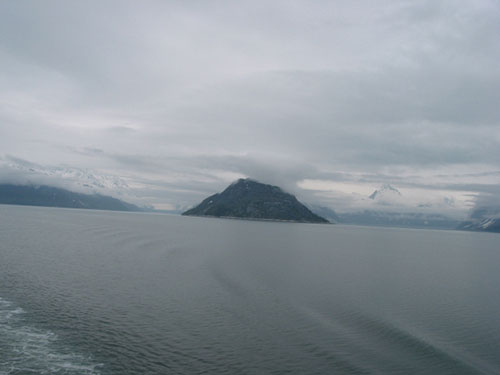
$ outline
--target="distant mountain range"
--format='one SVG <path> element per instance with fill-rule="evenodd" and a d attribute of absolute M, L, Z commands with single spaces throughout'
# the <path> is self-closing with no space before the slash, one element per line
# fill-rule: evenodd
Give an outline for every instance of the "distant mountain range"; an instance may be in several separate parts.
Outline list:
<path fill-rule="evenodd" d="M 127 211 L 141 211 L 142 209 L 134 205 L 112 197 L 98 194 L 85 194 L 73 192 L 65 189 L 48 186 L 3 184 L 0 184 L 0 204 L 8 204 L 55 207 L 97 209 L 102 210 Z"/>
<path fill-rule="evenodd" d="M 465 221 L 459 225 L 457 229 L 464 230 L 481 231 L 488 232 L 493 232 L 500 233 L 500 218 L 487 218 L 477 221 Z"/>
<path fill-rule="evenodd" d="M 424 212 L 421 205 L 414 207 L 409 206 L 407 200 L 398 189 L 389 184 L 385 184 L 378 189 L 374 190 L 367 198 L 373 208 L 368 208 L 355 211 L 338 213 L 329 208 L 320 206 L 310 206 L 314 212 L 323 216 L 329 220 L 336 223 L 356 225 L 419 228 L 448 229 L 455 229 L 460 223 L 460 221 L 438 213 Z"/>
<path fill-rule="evenodd" d="M 466 230 L 492 232 L 500 232 L 500 208 L 480 207 L 474 210 L 466 221 L 461 221 L 436 213 L 382 211 L 378 210 L 367 210 L 339 213 L 330 208 L 318 205 L 306 206 L 298 201 L 296 197 L 283 191 L 279 187 L 265 184 L 249 179 L 240 179 L 228 187 L 222 192 L 208 197 L 197 206 L 183 213 L 183 215 L 247 218 L 251 219 L 320 223 L 335 223 L 374 226 L 382 226 Z M 47 185 L 30 185 L 0 184 L 0 204 L 7 204 L 124 211 L 140 211 L 163 212 L 159 210 L 143 208 L 106 195 L 79 193 Z M 368 198 L 373 199 L 385 199 L 390 196 L 401 197 L 401 193 L 397 189 L 387 185 L 373 192 Z"/>
<path fill-rule="evenodd" d="M 264 184 L 250 179 L 240 179 L 227 187 L 222 193 L 218 193 L 211 196 L 202 201 L 199 205 L 183 213 L 183 215 L 198 216 L 225 217 L 229 217 L 250 219 L 271 220 L 316 223 L 328 223 L 328 220 L 314 213 L 304 205 L 297 200 L 295 196 L 285 192 L 280 188 L 276 186 Z"/>
<path fill-rule="evenodd" d="M 490 232 L 495 232 L 500 233 L 500 208 L 494 207 L 479 207 L 474 209 L 469 217 L 469 219 L 461 223 L 458 227 L 458 229 L 465 230 L 481 231 Z"/>
<path fill-rule="evenodd" d="M 400 227 L 417 228 L 442 229 L 452 229 L 491 232 L 500 232 L 500 207 L 486 207 L 484 206 L 474 209 L 469 218 L 464 221 L 438 213 L 427 212 L 416 210 L 433 206 L 429 204 L 418 204 L 412 213 L 412 207 L 407 205 L 404 210 L 399 211 L 398 208 L 403 207 L 406 202 L 401 192 L 396 188 L 387 183 L 367 197 L 382 209 L 367 209 L 350 212 L 337 213 L 333 210 L 322 206 L 310 206 L 314 212 L 323 216 L 336 223 L 356 225 Z"/>
<path fill-rule="evenodd" d="M 91 170 L 66 166 L 44 166 L 24 160 L 12 157 L 0 157 L 0 168 L 4 167 L 10 171 L 12 175 L 18 176 L 16 183 L 22 185 L 28 185 L 34 183 L 41 185 L 52 186 L 58 182 L 65 182 L 65 186 L 72 186 L 76 190 L 85 191 L 89 193 L 97 193 L 111 191 L 120 193 L 127 192 L 129 188 L 126 181 L 116 176 L 101 174 Z M 4 183 L 14 183 L 11 181 L 4 181 Z M 24 175 L 24 179 L 19 177 Z"/>
<path fill-rule="evenodd" d="M 446 229 L 455 229 L 461 222 L 457 220 L 440 214 L 433 214 L 413 212 L 393 212 L 370 210 L 363 210 L 363 211 L 348 213 L 338 213 L 339 223 L 372 226 L 385 226 L 398 227 L 421 228 Z"/>

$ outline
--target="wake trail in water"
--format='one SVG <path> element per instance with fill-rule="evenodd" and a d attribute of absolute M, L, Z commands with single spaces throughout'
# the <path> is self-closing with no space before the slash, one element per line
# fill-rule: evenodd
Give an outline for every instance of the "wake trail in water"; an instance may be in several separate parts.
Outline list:
<path fill-rule="evenodd" d="M 421 333 L 407 325 L 400 325 L 369 317 L 359 312 L 337 315 L 336 318 L 326 316 L 310 308 L 300 307 L 300 310 L 312 320 L 342 339 L 346 347 L 352 347 L 348 352 L 356 352 L 358 357 L 373 358 L 383 361 L 387 364 L 391 363 L 396 368 L 403 368 L 408 365 L 409 358 L 420 363 L 426 361 L 429 367 L 435 366 L 441 368 L 442 373 L 467 374 L 498 374 L 498 370 L 485 361 L 475 357 L 471 354 L 457 348 L 450 344 L 429 335 Z M 401 364 L 398 357 L 402 355 L 406 358 Z"/>
<path fill-rule="evenodd" d="M 100 375 L 98 367 L 102 366 L 94 363 L 91 359 L 75 352 L 70 348 L 61 346 L 56 334 L 50 331 L 39 329 L 29 324 L 24 317 L 25 311 L 11 302 L 0 297 L 0 375 L 27 374 L 65 374 Z"/>

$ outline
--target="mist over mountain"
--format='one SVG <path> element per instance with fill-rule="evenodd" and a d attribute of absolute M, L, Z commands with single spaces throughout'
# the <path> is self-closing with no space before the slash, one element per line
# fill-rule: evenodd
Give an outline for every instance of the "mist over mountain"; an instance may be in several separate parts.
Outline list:
<path fill-rule="evenodd" d="M 471 213 L 468 219 L 462 222 L 458 227 L 458 229 L 465 230 L 481 231 L 490 232 L 500 232 L 500 207 L 496 206 L 479 206 L 474 209 Z"/>
<path fill-rule="evenodd" d="M 464 224 L 461 219 L 449 214 L 441 208 L 452 207 L 454 203 L 453 199 L 445 197 L 438 205 L 408 196 L 405 191 L 387 182 L 360 199 L 361 205 L 354 205 L 347 210 L 337 211 L 335 206 L 326 206 L 326 201 L 315 200 L 315 204 L 307 204 L 308 213 L 302 208 L 293 208 L 283 203 L 290 200 L 288 196 L 280 205 L 270 193 L 267 205 L 274 200 L 274 206 L 266 207 L 260 196 L 253 204 L 221 200 L 215 205 L 210 207 L 208 203 L 211 199 L 206 199 L 197 207 L 187 211 L 180 206 L 161 206 L 154 210 L 148 199 L 143 199 L 141 206 L 149 206 L 151 211 L 179 214 L 185 211 L 189 214 L 212 216 L 227 216 L 297 221 L 315 221 L 314 214 L 333 223 L 364 225 L 447 229 L 457 229 L 482 230 L 487 227 L 494 228 L 495 220 L 491 220 L 491 209 L 488 216 L 484 210 L 479 210 Z M 14 199 L 13 189 L 4 189 L 2 203 L 42 205 L 66 207 L 129 210 L 135 211 L 141 209 L 136 205 L 126 203 L 127 199 L 119 199 L 115 196 L 127 198 L 134 195 L 126 181 L 119 177 L 71 167 L 47 167 L 14 158 L 5 158 L 0 173 L 0 178 L 10 180 L 3 186 L 43 186 L 42 189 L 17 188 L 18 200 Z M 250 185 L 257 182 L 249 179 L 239 179 Z M 97 197 L 106 197 L 117 201 L 111 201 Z M 479 218 L 480 212 L 485 214 Z M 255 192 L 259 191 L 256 184 Z"/>
<path fill-rule="evenodd" d="M 0 157 L 0 181 L 3 183 L 10 183 L 20 185 L 41 185 L 52 186 L 84 193 L 99 193 L 106 192 L 109 194 L 126 194 L 129 189 L 127 182 L 124 179 L 109 173 L 100 173 L 94 170 L 86 168 L 81 168 L 65 165 L 52 166 L 39 164 L 11 156 Z"/>
<path fill-rule="evenodd" d="M 419 197 L 416 199 L 403 193 L 397 188 L 390 184 L 384 184 L 370 194 L 358 199 L 361 204 L 346 208 L 341 212 L 335 211 L 337 223 L 357 225 L 376 226 L 408 227 L 415 228 L 455 229 L 459 225 L 460 220 L 453 216 L 447 215 L 445 211 L 439 209 L 447 204 L 441 202 L 437 205 L 430 202 L 422 202 Z"/>
<path fill-rule="evenodd" d="M 395 188 L 389 184 L 385 184 L 379 189 L 374 191 L 369 197 L 370 199 L 375 200 L 375 199 L 379 200 L 388 199 L 386 198 L 393 199 L 399 197 L 403 196 L 402 195 L 399 190 Z"/>
<path fill-rule="evenodd" d="M 253 374 L 361 374 L 500 375 L 500 254 L 497 233 L 500 228 L 500 0 L 227 0 L 205 1 L 159 0 L 0 0 L 0 375 Z"/>
<path fill-rule="evenodd" d="M 322 217 L 327 219 L 330 223 L 339 223 L 340 219 L 337 213 L 332 209 L 328 207 L 323 206 L 316 204 L 307 204 L 307 207 L 314 213 Z"/>
<path fill-rule="evenodd" d="M 374 226 L 407 227 L 410 228 L 445 229 L 455 229 L 460 222 L 459 220 L 440 214 L 429 214 L 418 212 L 399 212 L 381 211 L 366 210 L 362 211 L 347 213 L 338 213 L 339 223 L 348 224 Z"/>
<path fill-rule="evenodd" d="M 124 2 L 113 0 L 105 2 L 72 2 L 0 1 L 0 73 L 0 182 L 54 186 L 82 193 L 111 195 L 140 206 L 147 204 L 163 210 L 175 211 L 188 208 L 239 178 L 251 177 L 278 186 L 309 202 L 341 212 L 418 210 L 465 218 L 477 196 L 487 193 L 500 182 L 500 114 L 497 95 L 500 84 L 499 2 L 494 0 L 437 2 L 429 1 L 309 1 L 177 2 Z M 403 196 L 391 195 L 384 185 L 393 186 Z M 130 35 L 140 29 L 140 38 Z"/>
<path fill-rule="evenodd" d="M 164 212 L 183 212 L 211 192 L 222 190 L 229 182 L 242 177 L 237 173 L 221 173 L 219 178 L 206 178 L 196 183 L 186 183 L 182 186 L 177 186 L 175 182 L 165 183 L 157 179 L 147 179 L 113 170 L 102 170 L 98 168 L 81 168 L 65 164 L 48 165 L 17 158 L 11 155 L 0 156 L 0 183 L 10 183 L 20 185 L 43 185 L 57 187 L 81 193 L 108 195 L 141 206 L 148 206 Z M 270 181 L 273 185 L 282 186 L 289 192 L 302 197 L 304 201 L 319 207 L 329 208 L 336 213 L 372 211 L 419 212 L 426 214 L 440 214 L 451 217 L 465 219 L 468 208 L 464 198 L 450 191 L 428 194 L 424 191 L 401 187 L 389 181 L 374 189 L 378 184 L 370 183 L 364 194 L 358 193 L 356 184 L 326 186 L 323 193 L 323 187 L 312 179 L 310 184 L 304 177 L 310 175 L 310 168 L 297 164 L 292 174 L 284 160 L 279 166 L 279 172 L 275 171 L 271 160 L 270 165 L 265 166 L 260 163 L 246 163 L 249 171 L 258 176 L 268 176 L 264 181 Z M 219 165 L 222 159 L 213 160 L 209 158 L 205 161 L 206 165 L 215 168 L 225 168 L 242 162 L 231 157 L 224 158 L 224 166 Z M 149 159 L 140 161 L 142 168 L 153 167 L 158 160 Z M 329 214 L 332 221 L 337 221 L 334 215 Z M 139 162 L 132 159 L 130 162 L 134 164 Z M 101 156 L 102 152 L 93 151 Z"/>
<path fill-rule="evenodd" d="M 319 200 L 309 195 L 308 199 L 313 198 L 316 203 L 307 205 L 312 212 L 334 223 L 361 225 L 390 226 L 423 228 L 481 230 L 493 231 L 497 222 L 495 207 L 496 195 L 483 196 L 476 203 L 477 207 L 467 220 L 456 214 L 454 209 L 455 199 L 451 196 L 444 195 L 441 199 L 427 200 L 419 195 L 415 196 L 406 190 L 386 182 L 368 194 L 360 197 L 350 206 L 343 205 L 343 210 L 337 210 L 337 206 L 327 205 L 328 200 Z M 150 199 L 137 199 L 137 192 L 121 177 L 91 170 L 64 166 L 46 166 L 9 156 L 0 159 L 0 180 L 9 185 L 45 186 L 70 192 L 65 194 L 80 194 L 88 198 L 61 198 L 65 195 L 58 192 L 56 200 L 48 200 L 40 195 L 44 189 L 32 193 L 30 199 L 25 195 L 17 204 L 26 204 L 45 205 L 67 207 L 85 207 L 126 210 L 138 210 L 138 206 L 133 207 L 104 201 L 96 202 L 95 197 L 104 196 L 126 203 L 129 198 L 135 203 L 140 202 L 141 206 L 154 207 Z M 156 211 L 176 214 L 186 211 L 187 204 L 175 204 L 177 205 L 158 206 Z M 211 185 L 200 185 L 199 188 L 208 189 Z M 233 212 L 234 216 L 243 214 L 241 210 L 239 213 Z M 259 212 L 262 217 L 266 216 L 265 212 Z M 169 195 L 168 188 L 163 194 Z M 9 202 L 15 201 L 10 195 Z"/>
<path fill-rule="evenodd" d="M 276 186 L 261 183 L 250 179 L 240 179 L 227 187 L 223 192 L 215 194 L 207 198 L 195 207 L 183 213 L 183 215 L 194 216 L 233 217 L 238 218 L 272 220 L 318 223 L 328 223 L 328 221 L 322 217 L 313 213 L 304 205 L 297 200 L 295 196 L 285 192 L 280 188 Z"/>

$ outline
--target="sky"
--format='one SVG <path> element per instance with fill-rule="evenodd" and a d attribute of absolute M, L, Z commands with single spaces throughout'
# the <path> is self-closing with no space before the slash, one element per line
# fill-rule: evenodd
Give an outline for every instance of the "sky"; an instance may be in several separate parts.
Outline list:
<path fill-rule="evenodd" d="M 77 189 L 93 189 L 137 203 L 164 209 L 188 208 L 242 176 L 278 185 L 307 202 L 318 204 L 343 212 L 362 209 L 424 210 L 462 216 L 477 204 L 500 204 L 500 4 L 497 0 L 305 1 L 122 1 L 0 1 L 0 182 L 51 184 Z M 402 192 L 396 202 L 376 202 L 367 196 L 387 183 Z"/>

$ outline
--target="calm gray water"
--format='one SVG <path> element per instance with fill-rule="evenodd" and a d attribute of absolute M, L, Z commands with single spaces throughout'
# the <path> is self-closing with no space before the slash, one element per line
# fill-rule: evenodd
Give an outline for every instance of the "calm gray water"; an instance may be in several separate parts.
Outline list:
<path fill-rule="evenodd" d="M 500 374 L 500 235 L 462 232 L 256 222 L 146 214 L 7 206 L 0 206 L 0 374 L 392 374 Z"/>

